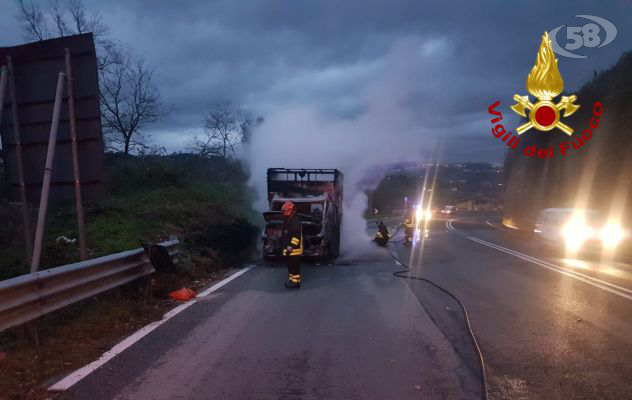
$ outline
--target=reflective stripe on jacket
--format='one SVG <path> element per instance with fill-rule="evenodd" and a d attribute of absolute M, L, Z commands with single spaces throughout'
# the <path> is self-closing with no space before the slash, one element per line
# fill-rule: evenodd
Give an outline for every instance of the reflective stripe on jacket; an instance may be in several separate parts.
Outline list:
<path fill-rule="evenodd" d="M 291 256 L 299 256 L 303 254 L 303 241 L 302 226 L 299 217 L 295 215 L 288 218 L 284 221 L 283 237 L 283 244 L 285 249 L 291 249 L 288 255 Z"/>
<path fill-rule="evenodd" d="M 302 228 L 300 238 L 294 237 L 292 238 L 290 246 L 294 248 L 293 249 L 290 253 L 289 255 L 292 256 L 299 256 L 303 254 L 303 250 L 304 250 L 303 246 L 302 233 Z"/>

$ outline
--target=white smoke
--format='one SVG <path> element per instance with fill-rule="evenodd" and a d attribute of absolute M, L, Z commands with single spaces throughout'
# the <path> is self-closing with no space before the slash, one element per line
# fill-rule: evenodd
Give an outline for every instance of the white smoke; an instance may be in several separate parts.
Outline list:
<path fill-rule="evenodd" d="M 429 163 L 438 146 L 437 136 L 420 127 L 418 111 L 406 107 L 406 98 L 419 92 L 424 83 L 419 78 L 427 75 L 423 69 L 428 67 L 425 60 L 441 46 L 434 41 L 423 41 L 416 39 L 408 39 L 395 44 L 386 58 L 383 67 L 370 83 L 359 92 L 358 99 L 363 104 L 364 112 L 352 119 L 332 119 L 310 105 L 300 104 L 289 105 L 281 111 L 265 116 L 265 122 L 254 132 L 251 142 L 244 151 L 244 157 L 250 169 L 252 185 L 260 196 L 256 207 L 262 211 L 267 209 L 266 170 L 271 167 L 294 168 L 336 168 L 344 172 L 344 197 L 342 236 L 342 253 L 348 255 L 364 251 L 370 243 L 363 215 L 367 207 L 367 199 L 364 190 L 376 187 L 383 176 L 376 175 L 375 165 L 399 162 Z M 411 92 L 413 84 L 415 92 Z M 430 85 L 437 83 L 429 81 Z"/>

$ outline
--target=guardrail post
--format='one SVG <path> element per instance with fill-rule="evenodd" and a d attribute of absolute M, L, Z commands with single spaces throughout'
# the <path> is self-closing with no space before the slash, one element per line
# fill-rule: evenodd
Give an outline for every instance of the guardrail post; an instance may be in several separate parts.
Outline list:
<path fill-rule="evenodd" d="M 123 252 L 76 263 L 48 269 L 44 271 L 28 274 L 6 280 L 0 281 L 0 332 L 13 327 L 24 326 L 28 335 L 33 341 L 38 342 L 36 325 L 26 326 L 41 317 L 81 301 L 141 279 L 145 285 L 139 289 L 151 290 L 151 280 L 150 275 L 156 271 L 154 265 L 150 263 L 149 257 L 143 248 L 139 248 Z M 178 241 L 173 239 L 152 246 L 169 259 L 176 254 Z"/>
<path fill-rule="evenodd" d="M 152 283 L 153 281 L 151 276 L 147 276 L 139 279 L 138 282 L 137 291 L 144 300 L 152 299 L 153 297 Z"/>
<path fill-rule="evenodd" d="M 37 321 L 32 321 L 26 324 L 25 323 L 24 329 L 26 333 L 26 336 L 37 346 L 41 345 L 40 344 L 40 340 L 39 333 L 37 326 Z"/>

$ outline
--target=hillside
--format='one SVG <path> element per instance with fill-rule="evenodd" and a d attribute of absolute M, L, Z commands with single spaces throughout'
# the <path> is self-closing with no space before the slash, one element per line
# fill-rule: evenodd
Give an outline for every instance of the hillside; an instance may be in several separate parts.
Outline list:
<path fill-rule="evenodd" d="M 89 258 L 137 248 L 141 242 L 166 240 L 170 235 L 175 235 L 182 241 L 185 256 L 184 271 L 196 275 L 203 274 L 235 261 L 249 252 L 256 241 L 258 215 L 250 208 L 251 194 L 246 186 L 246 177 L 238 163 L 225 163 L 219 160 L 208 160 L 185 154 L 166 156 L 124 157 L 111 154 L 107 156 L 106 173 L 107 198 L 100 202 L 86 204 L 86 224 Z M 46 268 L 78 261 L 76 243 L 67 244 L 57 238 L 64 236 L 72 240 L 78 237 L 73 204 L 51 207 L 47 219 L 42 265 Z M 0 280 L 28 272 L 24 254 L 21 215 L 18 208 L 0 199 Z M 232 241 L 225 239 L 232 234 L 247 240 Z"/>
<path fill-rule="evenodd" d="M 629 156 L 632 150 L 632 136 L 630 132 L 632 124 L 632 103 L 629 98 L 632 93 L 632 52 L 626 52 L 613 67 L 597 74 L 576 93 L 581 107 L 576 113 L 567 119 L 566 123 L 576 128 L 574 135 L 570 138 L 556 130 L 549 132 L 530 131 L 523 136 L 524 146 L 535 145 L 539 148 L 551 146 L 557 151 L 553 158 L 542 159 L 523 156 L 521 151 L 508 151 L 505 162 L 506 177 L 505 216 L 509 223 L 529 231 L 536 216 L 541 209 L 549 207 L 583 207 L 620 215 L 629 226 L 632 221 L 632 215 L 629 210 L 632 203 L 632 160 Z M 566 157 L 559 154 L 559 143 L 574 140 L 588 128 L 596 100 L 603 104 L 603 111 L 598 128 L 594 129 L 592 137 L 578 150 L 570 150 Z"/>

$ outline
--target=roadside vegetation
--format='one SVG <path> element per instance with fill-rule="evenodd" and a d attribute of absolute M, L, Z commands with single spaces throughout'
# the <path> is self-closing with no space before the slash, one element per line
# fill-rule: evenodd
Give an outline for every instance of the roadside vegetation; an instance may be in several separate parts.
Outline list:
<path fill-rule="evenodd" d="M 186 143 L 188 154 L 168 154 L 147 132 L 147 127 L 157 122 L 172 110 L 163 103 L 154 77 L 157 67 L 128 45 L 114 40 L 101 17 L 84 5 L 82 0 L 63 0 L 47 2 L 19 0 L 17 18 L 22 25 L 25 41 L 36 41 L 92 32 L 96 49 L 104 145 L 106 149 L 105 178 L 106 197 L 100 201 L 84 203 L 88 255 L 89 259 L 138 248 L 142 243 L 166 241 L 175 235 L 180 241 L 176 271 L 158 271 L 149 278 L 142 279 L 50 314 L 29 325 L 0 333 L 0 399 L 35 399 L 52 397 L 45 389 L 47 383 L 94 360 L 124 337 L 150 322 L 161 318 L 165 311 L 175 306 L 167 293 L 185 287 L 197 290 L 225 274 L 231 267 L 242 264 L 253 257 L 262 222 L 262 217 L 251 208 L 253 192 L 247 187 L 247 176 L 239 162 L 234 159 L 236 148 L 248 141 L 255 126 L 264 122 L 262 117 L 255 118 L 247 111 L 227 100 L 216 100 L 204 118 L 203 133 Z M 21 205 L 8 203 L 5 184 L 2 152 L 0 148 L 0 281 L 28 273 L 30 269 L 25 249 Z M 49 204 L 40 270 L 79 261 L 78 237 L 74 204 Z M 36 222 L 36 204 L 30 204 L 31 224 Z"/>
<path fill-rule="evenodd" d="M 185 154 L 166 156 L 128 156 L 109 153 L 106 158 L 106 198 L 102 201 L 85 205 L 89 258 L 137 248 L 144 242 L 161 242 L 174 234 L 181 242 L 176 272 L 156 272 L 149 280 L 134 282 L 124 287 L 87 300 L 40 319 L 32 325 L 38 333 L 39 345 L 35 345 L 33 329 L 19 328 L 0 333 L 0 399 L 28 399 L 51 398 L 44 388 L 46 383 L 97 358 L 122 338 L 150 322 L 161 318 L 165 311 L 175 305 L 168 297 L 169 292 L 184 287 L 200 289 L 224 274 L 229 268 L 252 258 L 259 233 L 260 216 L 250 207 L 252 194 L 245 184 L 247 178 L 238 162 Z M 78 261 L 77 230 L 73 204 L 51 207 L 47 220 L 42 263 L 44 269 Z M 20 209 L 1 200 L 0 209 L 0 280 L 27 273 L 29 268 L 25 260 Z M 56 240 L 63 236 L 70 240 Z"/>
<path fill-rule="evenodd" d="M 182 242 L 185 257 L 196 259 L 194 263 L 183 263 L 183 272 L 195 276 L 218 268 L 249 254 L 258 232 L 257 222 L 259 217 L 250 207 L 252 194 L 246 186 L 246 176 L 237 162 L 208 159 L 186 154 L 166 156 L 124 156 L 109 153 L 106 168 L 106 198 L 102 201 L 86 205 L 86 225 L 89 259 L 136 248 L 143 242 L 160 242 L 175 234 Z M 45 269 L 78 261 L 76 222 L 73 203 L 51 208 L 47 219 L 42 264 Z M 23 245 L 22 222 L 18 206 L 8 204 L 3 200 L 0 213 L 3 223 L 0 233 L 0 280 L 27 273 L 28 269 Z M 226 240 L 231 233 L 241 240 Z"/>

